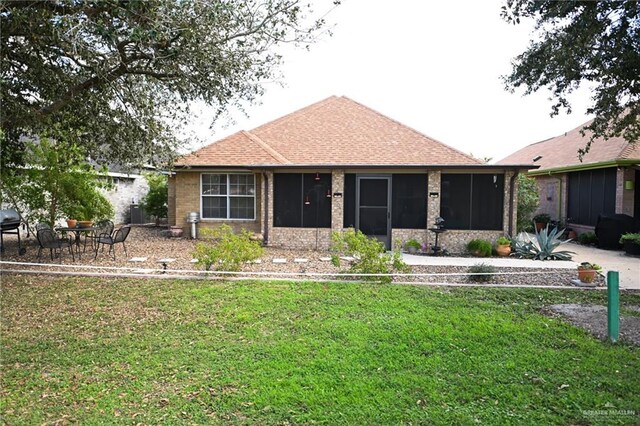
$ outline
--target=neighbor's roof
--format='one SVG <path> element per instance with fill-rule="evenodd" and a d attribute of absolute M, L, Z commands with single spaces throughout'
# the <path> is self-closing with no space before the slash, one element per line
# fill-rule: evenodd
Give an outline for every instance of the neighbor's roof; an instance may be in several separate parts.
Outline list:
<path fill-rule="evenodd" d="M 378 166 L 425 165 L 482 165 L 481 161 L 433 139 L 346 97 L 333 96 L 249 131 L 242 131 L 204 147 L 179 159 L 176 166 L 289 166 L 374 165 Z"/>
<path fill-rule="evenodd" d="M 519 163 L 520 164 L 532 163 L 541 166 L 533 174 L 547 173 L 551 171 L 561 172 L 565 171 L 613 166 L 617 164 L 627 164 L 640 163 L 640 143 L 631 144 L 621 137 L 615 137 L 607 140 L 601 139 L 594 140 L 588 153 L 584 155 L 581 163 L 578 157 L 578 150 L 585 147 L 590 137 L 589 131 L 583 137 L 579 131 L 591 122 L 588 122 L 562 135 L 529 145 L 497 162 L 498 165 Z M 537 157 L 541 158 L 534 162 Z"/>

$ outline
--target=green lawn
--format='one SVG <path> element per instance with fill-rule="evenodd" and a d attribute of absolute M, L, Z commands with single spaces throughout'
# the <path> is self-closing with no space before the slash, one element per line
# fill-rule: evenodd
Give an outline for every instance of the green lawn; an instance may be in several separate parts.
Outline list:
<path fill-rule="evenodd" d="M 547 304 L 569 302 L 607 303 L 605 292 L 496 289 L 441 289 L 370 284 L 274 283 L 229 283 L 194 281 L 149 281 L 2 276 L 2 354 L 1 403 L 2 421 L 10 425 L 76 422 L 84 424 L 465 424 L 637 424 L 640 420 L 640 348 L 603 343 L 560 320 L 540 315 L 539 308 Z M 640 304 L 640 295 L 623 295 L 623 302 Z"/>

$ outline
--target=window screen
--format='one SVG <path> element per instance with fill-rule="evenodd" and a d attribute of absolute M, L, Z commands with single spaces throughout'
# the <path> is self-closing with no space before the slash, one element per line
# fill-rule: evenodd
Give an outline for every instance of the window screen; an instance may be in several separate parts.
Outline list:
<path fill-rule="evenodd" d="M 274 177 L 274 227 L 284 227 L 329 228 L 331 224 L 331 174 L 311 174 L 291 173 L 276 173 Z M 320 180 L 315 180 L 317 175 Z"/>
<path fill-rule="evenodd" d="M 440 215 L 445 220 L 444 227 L 451 229 L 501 230 L 503 221 L 504 187 L 504 174 L 441 174 L 441 208 Z"/>
<path fill-rule="evenodd" d="M 569 173 L 568 186 L 568 220 L 572 223 L 591 226 L 595 226 L 599 215 L 602 214 L 615 214 L 616 168 L 601 169 Z"/>
<path fill-rule="evenodd" d="M 394 228 L 415 229 L 426 229 L 428 178 L 426 174 L 392 174 L 392 225 Z"/>

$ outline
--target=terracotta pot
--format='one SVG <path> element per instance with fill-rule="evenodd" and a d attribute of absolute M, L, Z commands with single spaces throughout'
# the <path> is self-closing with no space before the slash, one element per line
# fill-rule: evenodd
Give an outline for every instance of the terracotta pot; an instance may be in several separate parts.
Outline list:
<path fill-rule="evenodd" d="M 546 223 L 540 222 L 536 222 L 535 225 L 537 231 L 539 232 L 546 227 Z"/>
<path fill-rule="evenodd" d="M 68 219 L 66 220 L 68 228 L 76 228 L 77 224 L 77 220 L 75 219 Z"/>
<path fill-rule="evenodd" d="M 176 226 L 171 226 L 169 230 L 169 233 L 170 237 L 176 237 L 174 238 L 182 237 L 183 233 L 183 231 L 182 227 Z"/>
<path fill-rule="evenodd" d="M 568 238 L 571 239 L 576 239 L 577 237 L 577 232 L 575 231 L 569 231 L 568 234 Z"/>
<path fill-rule="evenodd" d="M 496 251 L 498 255 L 502 257 L 506 257 L 510 255 L 511 251 L 511 246 L 507 244 L 503 245 L 496 245 Z"/>
<path fill-rule="evenodd" d="M 592 269 L 578 269 L 578 276 L 581 282 L 586 283 L 591 283 L 595 280 L 596 270 Z"/>
<path fill-rule="evenodd" d="M 77 221 L 78 225 L 78 227 L 83 228 L 87 228 L 92 226 L 93 224 L 93 222 L 91 221 Z"/>

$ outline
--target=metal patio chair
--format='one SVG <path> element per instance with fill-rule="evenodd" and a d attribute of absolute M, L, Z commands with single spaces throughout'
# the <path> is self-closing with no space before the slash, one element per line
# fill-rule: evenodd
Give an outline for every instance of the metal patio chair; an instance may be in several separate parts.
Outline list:
<path fill-rule="evenodd" d="M 127 252 L 125 242 L 130 232 L 131 228 L 130 226 L 125 226 L 115 231 L 112 235 L 105 234 L 101 234 L 96 240 L 95 256 L 94 259 L 97 258 L 99 246 L 102 245 L 103 251 L 105 245 L 110 245 L 109 253 L 113 252 L 113 259 L 116 260 L 115 251 L 115 245 L 121 243 L 125 252 L 125 256 L 127 256 Z"/>
<path fill-rule="evenodd" d="M 61 238 L 51 229 L 47 227 L 37 230 L 37 239 L 39 244 L 38 259 L 41 258 L 42 249 L 49 249 L 51 260 L 54 260 L 54 251 L 58 250 L 60 258 L 62 257 L 62 248 L 66 246 L 68 248 L 73 260 L 75 261 L 75 257 L 73 251 L 71 240 Z"/>

